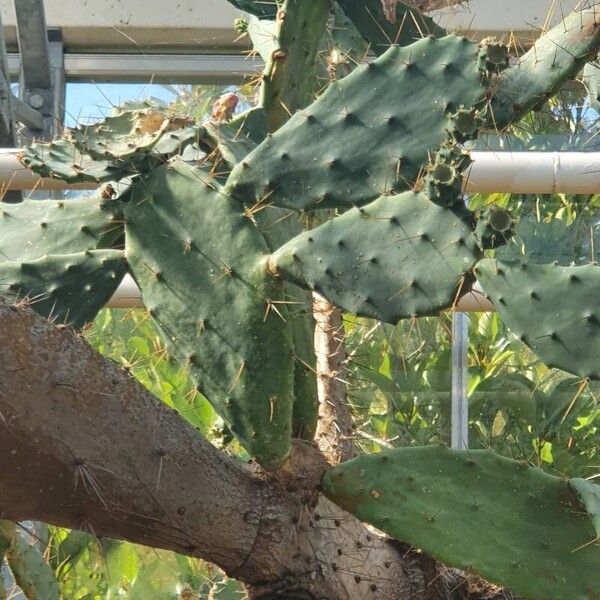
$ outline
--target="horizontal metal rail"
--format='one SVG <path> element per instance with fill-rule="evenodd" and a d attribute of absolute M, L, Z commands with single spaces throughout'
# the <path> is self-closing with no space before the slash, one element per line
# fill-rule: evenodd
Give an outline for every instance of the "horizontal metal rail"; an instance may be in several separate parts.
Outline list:
<path fill-rule="evenodd" d="M 64 56 L 65 76 L 69 82 L 142 82 L 194 84 L 205 83 L 214 83 L 233 84 L 238 83 L 260 71 L 265 65 L 259 57 L 234 54 L 125 54 L 67 53 Z M 17 77 L 20 69 L 20 56 L 14 52 L 7 55 L 9 72 L 12 77 Z"/>

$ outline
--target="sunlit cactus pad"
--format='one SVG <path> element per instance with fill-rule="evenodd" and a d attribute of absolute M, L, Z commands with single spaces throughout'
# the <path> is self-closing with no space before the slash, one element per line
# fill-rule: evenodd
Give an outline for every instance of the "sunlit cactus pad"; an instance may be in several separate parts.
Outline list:
<path fill-rule="evenodd" d="M 512 332 L 541 358 L 547 366 L 561 369 L 588 379 L 600 380 L 600 312 L 597 307 L 600 296 L 600 267 L 594 264 L 572 267 L 561 266 L 554 264 L 536 264 L 518 261 L 502 262 L 490 259 L 480 262 L 475 269 L 476 276 L 484 291 L 491 299 L 503 320 Z"/>
<path fill-rule="evenodd" d="M 444 447 L 405 448 L 357 458 L 332 468 L 324 477 L 323 490 L 329 498 L 362 520 L 372 524 L 393 537 L 423 550 L 450 566 L 477 573 L 488 580 L 503 585 L 531 600 L 597 600 L 600 596 L 600 581 L 598 577 L 600 550 L 592 514 L 588 513 L 600 488 L 588 483 L 585 503 L 580 498 L 581 492 L 567 480 L 551 476 L 526 464 L 501 457 L 489 451 L 454 451 Z"/>
<path fill-rule="evenodd" d="M 17 261 L 38 258 L 51 254 L 65 254 L 105 248 L 109 247 L 123 235 L 123 222 L 118 202 L 105 199 L 100 194 L 81 198 L 65 200 L 26 200 L 17 204 L 0 204 L 0 261 Z"/>
<path fill-rule="evenodd" d="M 374 62 L 357 68 L 352 74 L 334 83 L 309 107 L 297 113 L 235 168 L 227 185 L 228 191 L 243 202 L 251 204 L 258 200 L 298 210 L 313 210 L 326 207 L 362 205 L 386 192 L 403 191 L 410 187 L 437 148 L 452 134 L 454 126 L 451 116 L 463 106 L 473 109 L 485 106 L 486 73 L 481 71 L 480 46 L 460 37 L 451 35 L 442 39 L 425 38 L 406 48 L 393 47 Z"/>
<path fill-rule="evenodd" d="M 403 318 L 433 314 L 451 306 L 469 289 L 470 270 L 480 257 L 480 251 L 470 225 L 450 209 L 430 202 L 425 194 L 407 192 L 398 196 L 382 197 L 361 209 L 353 209 L 311 231 L 303 233 L 278 250 L 270 259 L 270 267 L 285 279 L 318 292 L 335 304 L 352 313 L 394 323 Z"/>

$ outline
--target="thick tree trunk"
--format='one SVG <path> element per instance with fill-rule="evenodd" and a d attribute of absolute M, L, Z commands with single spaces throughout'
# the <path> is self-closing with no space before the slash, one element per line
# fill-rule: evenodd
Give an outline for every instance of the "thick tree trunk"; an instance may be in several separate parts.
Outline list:
<path fill-rule="evenodd" d="M 242 464 L 224 455 L 202 438 L 185 420 L 152 396 L 126 372 L 99 355 L 71 330 L 53 326 L 25 307 L 16 308 L 0 303 L 0 462 L 0 518 L 15 520 L 37 520 L 170 550 L 211 561 L 248 585 L 252 598 L 300 598 L 338 600 L 388 599 L 401 600 L 446 598 L 448 577 L 432 560 L 387 541 L 318 494 L 318 485 L 327 463 L 313 445 L 297 441 L 290 461 L 275 474 L 266 474 L 256 466 Z"/>

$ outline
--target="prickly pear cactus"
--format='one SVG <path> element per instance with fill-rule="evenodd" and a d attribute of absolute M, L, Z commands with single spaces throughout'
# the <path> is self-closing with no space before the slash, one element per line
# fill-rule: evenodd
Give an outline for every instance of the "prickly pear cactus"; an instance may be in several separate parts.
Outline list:
<path fill-rule="evenodd" d="M 231 93 L 215 106 L 211 121 L 199 125 L 175 119 L 150 106 L 130 106 L 101 123 L 73 131 L 49 144 L 34 144 L 21 161 L 43 176 L 71 181 L 121 181 L 103 198 L 0 207 L 0 293 L 36 306 L 43 314 L 79 325 L 93 317 L 127 269 L 141 288 L 148 316 L 157 323 L 175 359 L 187 366 L 194 380 L 250 455 L 266 469 L 280 469 L 290 455 L 292 437 L 313 437 L 317 415 L 310 303 L 306 290 L 314 290 L 344 310 L 393 323 L 451 308 L 478 278 L 508 324 L 546 362 L 584 378 L 600 379 L 600 328 L 595 313 L 600 277 L 598 265 L 576 267 L 503 260 L 515 253 L 519 231 L 510 212 L 493 206 L 471 213 L 461 197 L 471 146 L 483 130 L 502 130 L 542 104 L 599 52 L 600 28 L 594 7 L 576 11 L 518 58 L 511 58 L 506 47 L 489 38 L 476 42 L 447 32 L 413 7 L 396 0 L 283 1 L 231 0 L 232 4 L 254 16 L 236 26 L 256 40 L 265 63 L 256 108 L 234 115 L 239 102 Z M 328 471 L 323 482 L 326 495 L 357 516 L 455 566 L 472 570 L 531 598 L 598 599 L 598 489 L 588 482 L 561 480 L 488 453 L 460 453 L 424 447 L 357 459 Z M 554 420 L 563 403 L 549 398 L 546 408 L 528 410 L 528 419 Z M 308 210 L 326 221 L 306 232 L 299 224 Z M 205 158 L 186 163 L 180 155 L 189 145 Z M 377 57 L 355 68 L 346 59 L 360 61 L 368 47 Z"/>

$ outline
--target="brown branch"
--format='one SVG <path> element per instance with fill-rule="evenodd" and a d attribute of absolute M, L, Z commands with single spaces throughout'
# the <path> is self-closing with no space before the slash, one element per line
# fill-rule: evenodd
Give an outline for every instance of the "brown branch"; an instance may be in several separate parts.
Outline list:
<path fill-rule="evenodd" d="M 317 444 L 329 463 L 335 464 L 351 458 L 353 453 L 352 442 L 352 419 L 346 396 L 345 367 L 346 356 L 344 342 L 344 330 L 341 310 L 337 308 L 315 292 L 313 296 L 313 303 L 315 322 L 315 345 L 319 402 L 319 418 L 316 435 Z"/>
<path fill-rule="evenodd" d="M 18 521 L 32 519 L 158 547 L 209 560 L 230 572 L 239 571 L 241 566 L 259 573 L 266 565 L 257 565 L 249 554 L 259 533 L 266 486 L 259 479 L 202 439 L 193 427 L 149 393 L 127 373 L 99 355 L 71 330 L 54 327 L 26 308 L 14 308 L 0 302 L 0 462 L 0 518 Z"/>

